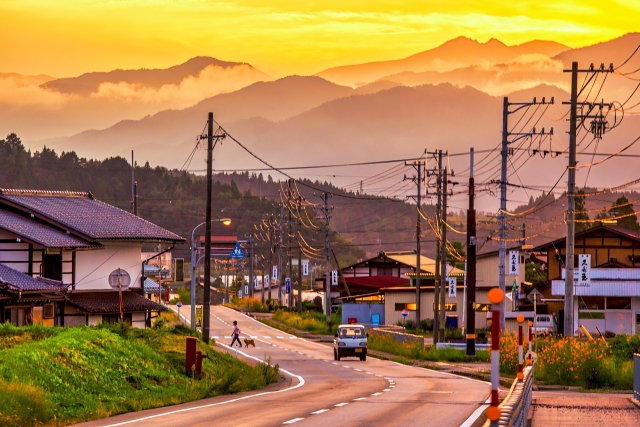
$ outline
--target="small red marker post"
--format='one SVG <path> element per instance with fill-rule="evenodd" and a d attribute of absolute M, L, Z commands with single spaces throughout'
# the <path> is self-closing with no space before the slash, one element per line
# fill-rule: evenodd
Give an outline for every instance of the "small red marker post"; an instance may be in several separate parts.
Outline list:
<path fill-rule="evenodd" d="M 501 330 L 500 319 L 501 315 L 500 308 L 500 304 L 504 298 L 504 292 L 498 288 L 494 288 L 488 294 L 488 298 L 492 305 L 491 350 L 491 399 L 490 406 L 486 412 L 487 417 L 491 422 L 492 426 L 496 425 L 500 417 L 501 413 L 499 405 L 500 352 L 500 334 Z"/>
<path fill-rule="evenodd" d="M 517 379 L 521 381 L 524 379 L 523 368 L 523 328 L 524 316 L 520 315 L 516 318 L 519 324 L 518 329 L 518 368 Z"/>

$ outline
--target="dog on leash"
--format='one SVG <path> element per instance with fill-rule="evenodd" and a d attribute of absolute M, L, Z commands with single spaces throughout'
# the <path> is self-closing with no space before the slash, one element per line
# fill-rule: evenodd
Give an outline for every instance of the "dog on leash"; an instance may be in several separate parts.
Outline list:
<path fill-rule="evenodd" d="M 250 344 L 251 345 L 255 348 L 255 344 L 254 339 L 249 338 L 245 338 L 244 341 L 246 348 L 248 348 Z"/>

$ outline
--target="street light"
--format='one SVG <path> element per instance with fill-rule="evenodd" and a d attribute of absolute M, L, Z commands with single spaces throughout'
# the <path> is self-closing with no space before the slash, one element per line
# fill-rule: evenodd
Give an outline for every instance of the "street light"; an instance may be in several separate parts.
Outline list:
<path fill-rule="evenodd" d="M 197 265 L 199 260 L 196 257 L 196 250 L 195 233 L 198 228 L 206 224 L 206 221 L 201 223 L 194 228 L 192 232 L 191 241 L 191 285 L 191 326 L 193 330 L 196 330 L 196 275 Z M 226 226 L 230 226 L 232 221 L 231 219 L 227 218 L 220 219 L 215 219 L 210 222 L 220 222 Z"/>

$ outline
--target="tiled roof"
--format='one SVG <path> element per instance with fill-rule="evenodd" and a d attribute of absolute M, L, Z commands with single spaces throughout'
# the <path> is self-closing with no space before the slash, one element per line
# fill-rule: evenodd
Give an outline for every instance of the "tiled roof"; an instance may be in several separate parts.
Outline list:
<path fill-rule="evenodd" d="M 21 190 L 0 189 L 0 201 L 4 201 L 22 210 L 39 215 L 60 225 L 92 239 L 103 240 L 135 240 L 181 242 L 186 241 L 183 238 L 148 221 L 116 207 L 94 199 L 91 193 L 51 191 Z"/>
<path fill-rule="evenodd" d="M 26 274 L 22 273 L 3 264 L 0 264 L 0 287 L 4 287 L 14 291 L 24 291 L 22 292 L 37 291 L 58 292 L 67 288 L 65 285 L 60 286 L 40 281 Z"/>
<path fill-rule="evenodd" d="M 635 241 L 640 241 L 640 231 L 633 230 L 622 227 L 618 225 L 600 224 L 588 229 L 587 229 L 575 234 L 576 238 L 598 232 L 602 233 L 607 231 L 615 235 L 622 236 Z M 566 237 L 563 237 L 554 241 L 543 244 L 533 249 L 533 251 L 538 251 L 547 250 L 553 248 L 553 249 L 566 246 Z"/>
<path fill-rule="evenodd" d="M 151 279 L 146 277 L 143 284 L 144 288 L 144 292 L 150 294 L 160 294 L 166 291 L 165 290 L 161 285 L 160 285 Z"/>
<path fill-rule="evenodd" d="M 103 291 L 101 292 L 78 292 L 69 294 L 67 301 L 71 304 L 90 314 L 106 314 L 119 313 L 120 311 L 118 292 L 112 291 Z M 127 291 L 122 293 L 123 301 L 123 311 L 128 312 L 157 311 L 163 311 L 167 309 L 164 306 L 156 303 L 133 292 Z"/>
<path fill-rule="evenodd" d="M 87 241 L 81 238 L 64 232 L 41 222 L 7 210 L 0 209 L 0 228 L 1 228 L 29 241 L 40 244 L 48 248 L 85 248 L 100 247 L 100 244 Z"/>

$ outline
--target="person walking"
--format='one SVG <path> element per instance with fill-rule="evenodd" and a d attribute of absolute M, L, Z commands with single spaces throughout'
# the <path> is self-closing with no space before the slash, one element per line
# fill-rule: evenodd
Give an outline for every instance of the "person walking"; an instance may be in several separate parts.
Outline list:
<path fill-rule="evenodd" d="M 238 346 L 242 347 L 242 345 L 239 339 L 240 330 L 239 329 L 237 325 L 237 321 L 234 320 L 233 323 L 234 324 L 233 337 L 232 343 L 230 345 L 232 348 L 237 340 Z"/>

